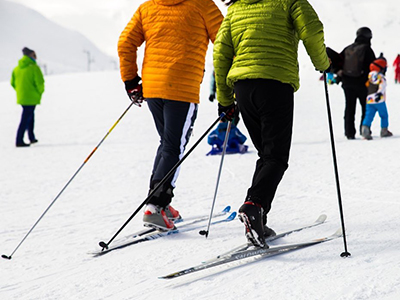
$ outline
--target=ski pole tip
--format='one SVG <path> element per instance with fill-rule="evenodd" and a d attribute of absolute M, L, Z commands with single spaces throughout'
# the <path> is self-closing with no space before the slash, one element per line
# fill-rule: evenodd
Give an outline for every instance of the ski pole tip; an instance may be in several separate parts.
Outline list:
<path fill-rule="evenodd" d="M 199 231 L 199 234 L 204 236 L 204 234 L 207 238 L 208 234 L 208 231 L 204 230 L 200 230 L 202 231 Z"/>
<path fill-rule="evenodd" d="M 1 257 L 5 259 L 11 260 L 11 258 L 13 257 L 9 256 L 3 254 Z"/>
<path fill-rule="evenodd" d="M 101 241 L 100 243 L 99 241 L 99 246 L 103 248 L 103 250 L 106 249 L 108 249 L 108 245 L 103 241 Z"/>
<path fill-rule="evenodd" d="M 340 254 L 342 255 L 339 256 L 344 257 L 349 257 L 352 255 L 348 252 L 346 251 Z"/>

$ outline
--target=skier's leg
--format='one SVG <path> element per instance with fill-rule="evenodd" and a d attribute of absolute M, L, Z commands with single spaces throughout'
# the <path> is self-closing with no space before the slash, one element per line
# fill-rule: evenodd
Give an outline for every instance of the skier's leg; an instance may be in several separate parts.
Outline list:
<path fill-rule="evenodd" d="M 355 120 L 356 104 L 357 96 L 355 91 L 353 87 L 345 86 L 347 87 L 343 87 L 344 92 L 345 96 L 345 105 L 344 120 L 344 124 L 345 136 L 349 139 L 353 139 L 355 136 L 356 131 L 355 126 Z"/>

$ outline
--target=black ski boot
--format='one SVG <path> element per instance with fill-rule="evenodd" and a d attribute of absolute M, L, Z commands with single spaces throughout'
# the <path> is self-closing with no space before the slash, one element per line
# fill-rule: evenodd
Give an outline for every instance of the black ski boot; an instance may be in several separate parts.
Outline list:
<path fill-rule="evenodd" d="M 265 242 L 264 234 L 263 215 L 263 210 L 261 205 L 248 201 L 247 201 L 239 208 L 239 218 L 241 222 L 243 222 L 246 228 L 245 234 L 248 241 L 252 243 L 256 247 L 268 248 L 268 246 Z"/>
<path fill-rule="evenodd" d="M 264 232 L 264 237 L 265 239 L 276 236 L 276 232 L 271 228 L 266 225 L 267 223 L 267 215 L 264 211 L 263 216 Z"/>

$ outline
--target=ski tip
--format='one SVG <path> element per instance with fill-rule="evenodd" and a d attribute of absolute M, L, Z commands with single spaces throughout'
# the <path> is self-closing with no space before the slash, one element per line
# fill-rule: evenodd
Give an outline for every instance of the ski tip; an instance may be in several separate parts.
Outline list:
<path fill-rule="evenodd" d="M 223 212 L 229 212 L 231 208 L 231 206 L 226 206 L 223 210 Z"/>
<path fill-rule="evenodd" d="M 228 217 L 227 220 L 231 220 L 235 219 L 235 218 L 237 214 L 236 212 L 232 212 Z"/>
<path fill-rule="evenodd" d="M 321 214 L 316 221 L 316 223 L 322 223 L 326 221 L 327 217 L 327 215 L 325 214 Z"/>
<path fill-rule="evenodd" d="M 340 228 L 331 236 L 336 237 L 341 237 L 343 234 L 343 232 L 341 228 Z"/>

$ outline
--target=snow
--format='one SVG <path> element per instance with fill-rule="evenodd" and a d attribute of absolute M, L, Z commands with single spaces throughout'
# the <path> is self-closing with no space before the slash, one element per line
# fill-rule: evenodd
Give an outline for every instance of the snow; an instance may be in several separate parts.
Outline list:
<path fill-rule="evenodd" d="M 0 184 L 0 254 L 10 255 L 25 235 L 80 167 L 80 171 L 10 260 L 0 259 L 0 299 L 209 299 L 287 299 L 394 300 L 400 298 L 400 237 L 398 233 L 400 205 L 397 198 L 400 193 L 399 176 L 400 119 L 396 116 L 400 109 L 400 85 L 394 85 L 393 70 L 389 67 L 387 101 L 392 138 L 379 138 L 379 116 L 375 118 L 372 129 L 374 139 L 348 141 L 343 134 L 344 95 L 340 85 L 329 86 L 329 92 L 348 246 L 351 258 L 339 257 L 344 250 L 343 238 L 338 239 L 306 249 L 264 260 L 238 262 L 167 281 L 157 277 L 200 263 L 245 242 L 243 225 L 237 220 L 213 226 L 207 239 L 193 231 L 135 245 L 95 258 L 87 253 L 99 249 L 98 241 L 108 241 L 146 197 L 151 168 L 158 140 L 151 116 L 145 104 L 142 108 L 133 106 L 117 125 L 113 126 L 128 106 L 129 102 L 117 71 L 82 73 L 46 76 L 46 88 L 42 103 L 36 110 L 36 132 L 39 143 L 27 148 L 15 148 L 14 143 L 21 110 L 15 103 L 15 93 L 7 81 L 0 83 L 0 93 L 3 105 L 0 114 Z M 269 225 L 279 232 L 314 221 L 322 212 L 328 215 L 327 222 L 321 226 L 291 235 L 270 244 L 277 245 L 311 239 L 333 233 L 341 226 L 328 125 L 324 88 L 302 47 L 300 57 L 302 86 L 295 96 L 295 120 L 290 165 L 280 185 L 269 216 Z M 211 147 L 204 140 L 183 163 L 178 181 L 173 204 L 184 217 L 210 213 L 221 156 L 205 156 Z M 215 210 L 221 210 L 228 204 L 236 211 L 242 203 L 251 179 L 257 154 L 249 140 L 249 154 L 225 156 Z M 332 13 L 324 1 L 313 4 L 322 19 L 326 16 L 327 44 L 339 50 L 353 41 L 355 29 L 366 24 L 357 14 L 343 23 L 349 28 L 341 39 L 336 36 Z M 187 149 L 193 145 L 217 117 L 216 103 L 208 102 L 208 93 L 211 64 L 209 51 L 201 96 L 202 101 L 194 132 Z M 384 51 L 390 64 L 397 49 L 388 36 L 399 26 L 393 21 L 386 31 L 377 26 L 374 32 L 373 47 L 376 52 Z M 140 213 L 128 225 L 117 238 L 122 238 L 142 228 Z M 111 128 L 111 132 L 89 160 L 83 163 Z M 349 6 L 370 4 L 374 1 L 353 1 Z M 248 137 L 243 122 L 238 127 Z M 383 9 L 391 1 L 381 2 Z M 361 118 L 358 105 L 357 122 Z"/>

